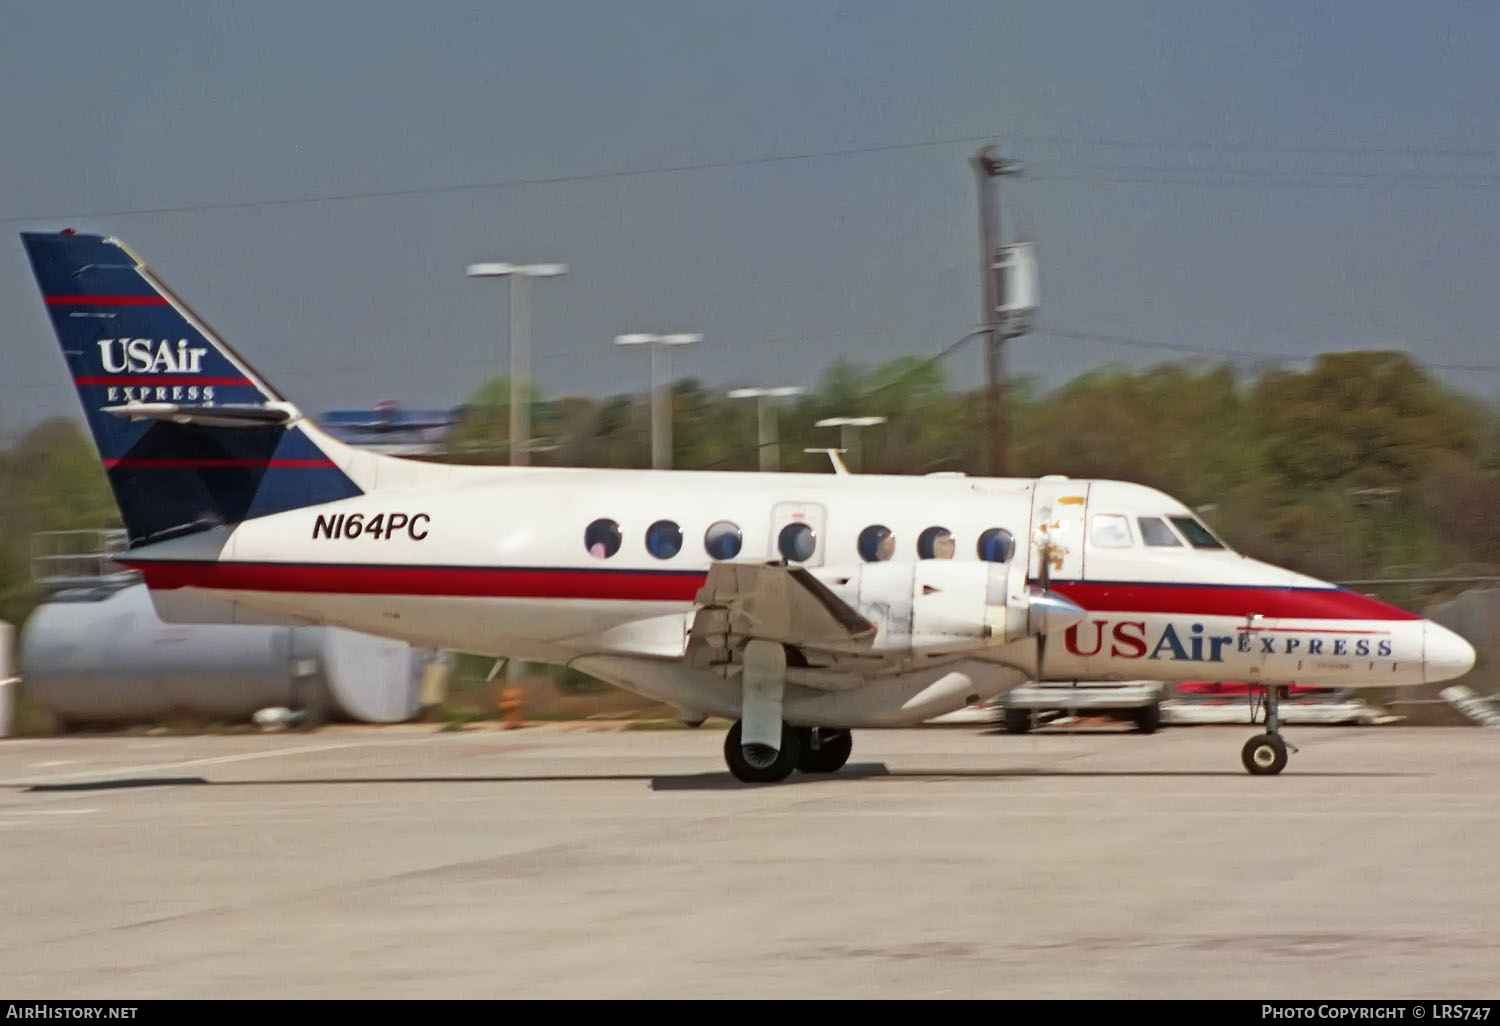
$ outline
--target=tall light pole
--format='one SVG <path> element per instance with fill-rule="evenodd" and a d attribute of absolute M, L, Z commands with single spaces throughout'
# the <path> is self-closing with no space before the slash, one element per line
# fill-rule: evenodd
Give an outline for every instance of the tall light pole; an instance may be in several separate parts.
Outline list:
<path fill-rule="evenodd" d="M 653 469 L 669 469 L 672 463 L 671 383 L 667 347 L 693 344 L 701 341 L 703 336 L 699 334 L 659 334 L 637 333 L 616 336 L 615 343 L 619 345 L 647 345 L 651 353 L 652 402 L 651 407 L 652 463 Z"/>
<path fill-rule="evenodd" d="M 852 456 L 853 469 L 857 471 L 862 469 L 858 446 L 858 437 L 855 429 L 881 424 L 887 420 L 882 416 L 865 416 L 863 417 L 843 417 L 827 418 L 816 422 L 816 427 L 827 427 L 836 426 L 841 428 L 841 444 Z"/>
<path fill-rule="evenodd" d="M 773 399 L 803 394 L 806 389 L 796 386 L 765 388 L 745 388 L 730 390 L 728 398 L 756 398 L 758 402 L 758 439 L 759 467 L 762 472 L 773 472 L 779 470 L 779 437 L 778 426 L 772 406 Z"/>
<path fill-rule="evenodd" d="M 510 464 L 516 466 L 529 464 L 530 430 L 530 399 L 528 393 L 530 380 L 530 312 L 528 279 L 536 277 L 555 277 L 567 274 L 568 266 L 561 264 L 538 264 L 480 263 L 467 266 L 467 274 L 471 277 L 508 277 L 510 281 Z"/>

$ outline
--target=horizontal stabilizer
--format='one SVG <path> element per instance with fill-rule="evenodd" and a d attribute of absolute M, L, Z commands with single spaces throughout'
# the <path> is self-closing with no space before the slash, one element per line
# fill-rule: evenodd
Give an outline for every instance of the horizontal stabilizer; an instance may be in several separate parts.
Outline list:
<path fill-rule="evenodd" d="M 293 418 L 294 412 L 290 407 L 261 404 L 224 404 L 218 405 L 159 403 L 129 403 L 121 405 L 101 407 L 101 412 L 133 421 L 146 420 L 163 421 L 178 424 L 212 427 L 243 428 L 267 427 L 285 425 Z"/>

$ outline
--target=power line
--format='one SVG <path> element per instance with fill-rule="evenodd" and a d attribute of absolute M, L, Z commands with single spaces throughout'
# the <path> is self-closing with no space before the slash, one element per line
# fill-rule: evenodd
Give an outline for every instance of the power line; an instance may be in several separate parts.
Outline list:
<path fill-rule="evenodd" d="M 1229 350 L 1150 340 L 1132 336 L 1076 331 L 1046 327 L 1036 327 L 1030 334 L 1063 339 L 1135 348 L 1172 351 L 1190 355 L 1226 357 L 1243 362 L 1306 362 L 1328 354 L 1316 352 L 1289 353 L 1281 352 L 1252 352 L 1244 350 Z M 1420 366 L 1435 370 L 1480 373 L 1500 373 L 1500 366 L 1426 362 L 1419 359 Z"/>
<path fill-rule="evenodd" d="M 981 328 L 971 332 L 951 343 L 935 355 L 926 359 L 899 375 L 893 380 L 875 388 L 865 394 L 859 401 L 864 401 L 902 383 L 919 372 L 939 363 L 972 339 L 988 334 L 989 328 Z"/>
<path fill-rule="evenodd" d="M 1500 183 L 1500 173 L 1482 172 L 1458 173 L 1426 171 L 1350 171 L 1319 169 L 1245 168 L 1229 168 L 1194 166 L 1162 166 L 1139 164 L 1072 164 L 1064 162 L 1039 162 L 1029 165 L 1033 168 L 1057 167 L 1072 172 L 1134 172 L 1168 175 L 1208 175 L 1251 178 L 1273 176 L 1342 179 L 1358 182 L 1391 179 L 1430 179 L 1448 182 L 1474 181 L 1489 184 Z"/>
<path fill-rule="evenodd" d="M 1104 148 L 1155 149 L 1225 153 L 1259 152 L 1351 157 L 1392 156 L 1445 159 L 1500 159 L 1500 150 L 1420 146 L 1316 145 L 1311 146 L 1263 143 L 1190 141 L 1130 140 L 1113 137 L 1044 135 L 1038 136 L 1018 136 L 1004 135 L 1002 140 L 1008 144 L 1019 143 L 1037 145 L 1083 145 Z"/>
<path fill-rule="evenodd" d="M 883 392 L 903 383 L 925 369 L 941 362 L 971 340 L 986 334 L 988 330 L 981 328 L 968 333 L 946 346 L 934 355 L 909 368 L 891 381 L 863 393 L 848 405 L 857 407 Z M 751 452 L 758 452 L 759 446 L 747 446 L 738 447 L 735 451 L 696 469 L 708 470 L 736 460 Z M 804 398 L 804 402 L 818 402 L 816 395 Z"/>
<path fill-rule="evenodd" d="M 1030 334 L 1076 341 L 1092 342 L 1134 348 L 1172 351 L 1190 355 L 1217 356 L 1283 362 L 1296 362 L 1312 359 L 1317 354 L 1267 353 L 1251 353 L 1241 350 L 1216 349 L 1191 345 L 1156 341 L 1130 336 L 1059 329 L 1044 326 L 1034 328 Z"/>
<path fill-rule="evenodd" d="M 802 153 L 611 171 L 501 180 L 486 182 L 358 192 L 331 193 L 307 197 L 198 204 L 150 208 L 130 208 L 88 212 L 0 218 L 0 223 L 198 212 L 214 210 L 254 209 L 271 207 L 483 191 L 533 186 L 577 183 L 662 174 L 671 174 L 743 167 L 975 143 L 993 138 L 985 135 L 806 152 Z"/>
<path fill-rule="evenodd" d="M 1189 152 L 1236 153 L 1252 152 L 1354 157 L 1395 156 L 1447 159 L 1500 159 L 1500 151 L 1420 147 L 1334 146 L 1288 146 L 1275 144 L 1138 141 L 1102 137 L 1008 136 L 1001 132 L 936 139 L 641 168 L 429 186 L 326 193 L 310 196 L 116 209 L 0 217 L 0 223 L 204 212 L 462 193 L 746 167 L 978 143 L 1004 138 L 1008 144 L 1173 150 Z M 1064 162 L 1041 162 L 1036 166 L 1058 171 L 1026 175 L 1033 181 L 1074 181 L 1127 184 L 1368 188 L 1385 186 L 1393 179 L 1411 187 L 1492 187 L 1500 185 L 1500 173 L 1447 174 L 1436 172 L 1341 172 L 1312 169 L 1266 169 L 1160 168 L 1147 165 L 1071 164 Z"/>
<path fill-rule="evenodd" d="M 1362 174 L 1318 171 L 1275 171 L 1241 172 L 1225 169 L 1176 169 L 1157 172 L 1152 168 L 1120 166 L 1119 173 L 1105 171 L 1076 173 L 1068 171 L 1027 174 L 1023 179 L 1031 181 L 1178 186 L 1319 189 L 1346 189 L 1487 190 L 1500 186 L 1500 175 L 1487 174 L 1442 176 L 1434 173 L 1394 172 Z M 1316 175 L 1334 176 L 1323 180 Z"/>

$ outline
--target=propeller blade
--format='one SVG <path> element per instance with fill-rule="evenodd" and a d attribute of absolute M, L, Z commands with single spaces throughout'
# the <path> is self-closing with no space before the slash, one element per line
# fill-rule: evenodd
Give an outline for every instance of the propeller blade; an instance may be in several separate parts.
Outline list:
<path fill-rule="evenodd" d="M 1038 586 L 1031 589 L 1028 602 L 1027 631 L 1037 638 L 1037 679 L 1045 679 L 1045 661 L 1048 636 L 1053 632 L 1064 630 L 1082 621 L 1087 615 L 1086 610 L 1065 597 L 1050 591 L 1051 560 L 1053 547 L 1049 539 L 1044 538 L 1039 549 L 1040 563 L 1038 575 Z"/>
<path fill-rule="evenodd" d="M 1038 579 L 1040 590 L 1044 596 L 1048 593 L 1050 581 L 1051 543 L 1049 538 L 1044 535 L 1039 550 L 1039 568 Z M 1046 632 L 1031 631 L 1037 637 L 1037 669 L 1036 676 L 1039 681 L 1045 679 L 1045 661 L 1047 637 Z M 1032 628 L 1028 612 L 1028 629 Z"/>

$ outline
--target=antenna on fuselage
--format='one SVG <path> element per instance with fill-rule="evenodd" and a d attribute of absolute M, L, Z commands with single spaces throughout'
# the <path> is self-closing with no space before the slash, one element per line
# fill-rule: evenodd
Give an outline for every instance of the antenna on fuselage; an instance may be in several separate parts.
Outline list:
<path fill-rule="evenodd" d="M 848 450 L 841 448 L 804 448 L 804 453 L 823 453 L 828 456 L 833 467 L 834 473 L 839 476 L 850 476 L 850 472 L 840 455 Z"/>

